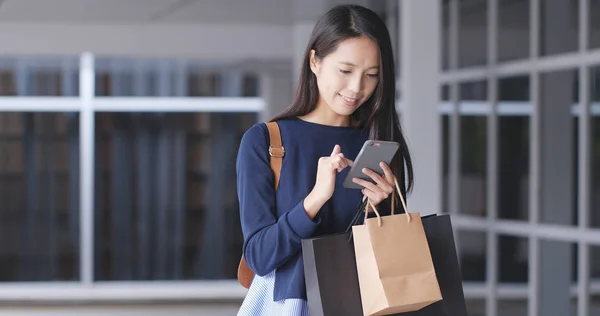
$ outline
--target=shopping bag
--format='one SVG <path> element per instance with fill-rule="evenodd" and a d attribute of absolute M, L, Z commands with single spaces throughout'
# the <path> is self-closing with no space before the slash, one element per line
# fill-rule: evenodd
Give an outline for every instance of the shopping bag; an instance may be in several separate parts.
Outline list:
<path fill-rule="evenodd" d="M 363 315 L 386 315 L 416 311 L 442 300 L 441 292 L 422 221 L 419 213 L 393 214 L 382 218 L 375 207 L 371 206 L 377 216 L 373 218 L 365 218 L 364 224 L 352 227 L 359 285 Z M 404 197 L 396 180 L 395 186 L 405 210 L 407 209 Z"/>
<path fill-rule="evenodd" d="M 439 215 L 434 214 L 422 217 L 422 221 L 433 261 L 436 274 L 442 295 L 442 300 L 432 304 L 418 311 L 402 314 L 404 316 L 467 316 L 467 311 L 463 288 L 462 279 L 455 243 L 450 215 L 447 214 Z"/>
<path fill-rule="evenodd" d="M 351 228 L 359 219 L 363 212 L 362 205 L 357 208 L 355 216 L 344 233 L 330 235 L 304 239 L 302 241 L 302 250 L 308 307 L 310 316 L 328 316 L 333 315 L 356 316 L 363 316 L 354 253 L 354 247 Z"/>

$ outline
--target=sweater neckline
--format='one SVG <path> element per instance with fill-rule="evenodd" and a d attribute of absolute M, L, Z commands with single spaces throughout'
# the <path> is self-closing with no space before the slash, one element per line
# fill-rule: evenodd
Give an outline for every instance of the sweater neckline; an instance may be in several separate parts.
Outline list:
<path fill-rule="evenodd" d="M 335 126 L 312 122 L 304 120 L 296 116 L 295 120 L 302 124 L 307 126 L 324 130 L 339 131 L 358 131 L 362 130 L 358 127 L 346 126 Z"/>

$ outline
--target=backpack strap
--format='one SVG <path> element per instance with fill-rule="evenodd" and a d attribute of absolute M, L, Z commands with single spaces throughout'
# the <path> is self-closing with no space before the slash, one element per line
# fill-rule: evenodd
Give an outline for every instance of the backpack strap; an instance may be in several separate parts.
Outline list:
<path fill-rule="evenodd" d="M 270 158 L 270 166 L 274 174 L 274 187 L 276 191 L 278 187 L 282 164 L 282 160 L 285 154 L 285 150 L 282 144 L 280 130 L 278 124 L 275 122 L 267 122 L 266 125 L 268 129 L 270 140 L 268 151 Z M 254 277 L 254 272 L 250 269 L 242 255 L 238 268 L 237 275 L 238 281 L 244 288 L 249 288 Z"/>

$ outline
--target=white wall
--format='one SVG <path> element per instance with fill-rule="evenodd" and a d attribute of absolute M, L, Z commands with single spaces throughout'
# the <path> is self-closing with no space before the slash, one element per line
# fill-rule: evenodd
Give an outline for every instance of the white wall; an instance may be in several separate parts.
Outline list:
<path fill-rule="evenodd" d="M 107 24 L 73 23 L 69 24 L 19 23 L 0 23 L 0 55 L 62 55 L 66 54 L 77 55 L 86 51 L 101 55 L 148 57 L 157 57 L 207 59 L 212 61 L 243 60 L 272 60 L 291 59 L 293 52 L 293 32 L 291 27 L 278 27 L 256 24 L 153 24 L 148 23 L 126 24 Z"/>

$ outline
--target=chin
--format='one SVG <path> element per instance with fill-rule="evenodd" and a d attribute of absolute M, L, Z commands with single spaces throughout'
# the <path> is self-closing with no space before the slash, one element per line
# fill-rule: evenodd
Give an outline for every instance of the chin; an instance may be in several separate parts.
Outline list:
<path fill-rule="evenodd" d="M 354 106 L 350 106 L 344 103 L 339 104 L 339 102 L 336 107 L 335 111 L 337 114 L 347 116 L 352 114 L 363 104 L 361 103 Z"/>
<path fill-rule="evenodd" d="M 338 108 L 333 111 L 338 115 L 343 116 L 349 116 L 353 114 L 356 110 L 357 108 L 348 109 Z"/>

